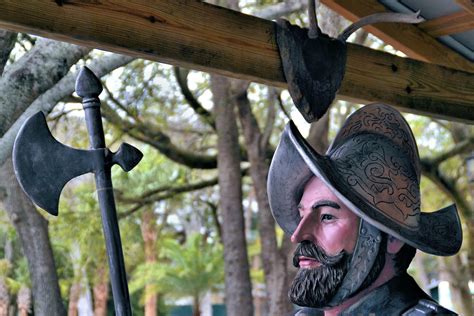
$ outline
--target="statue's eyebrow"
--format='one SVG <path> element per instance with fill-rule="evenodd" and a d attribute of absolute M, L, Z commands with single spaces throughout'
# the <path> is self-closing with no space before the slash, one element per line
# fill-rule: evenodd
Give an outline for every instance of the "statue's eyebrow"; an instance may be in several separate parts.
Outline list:
<path fill-rule="evenodd" d="M 340 205 L 333 201 L 329 200 L 319 200 L 314 203 L 311 208 L 312 210 L 316 210 L 319 208 L 326 206 L 331 207 L 335 209 L 339 209 L 341 208 Z M 297 207 L 298 211 L 299 210 L 303 209 L 303 206 L 300 202 Z"/>
<path fill-rule="evenodd" d="M 326 206 L 336 209 L 340 209 L 340 205 L 333 201 L 329 200 L 318 200 L 320 201 L 316 201 L 312 206 L 312 210 L 316 210 L 319 208 Z"/>

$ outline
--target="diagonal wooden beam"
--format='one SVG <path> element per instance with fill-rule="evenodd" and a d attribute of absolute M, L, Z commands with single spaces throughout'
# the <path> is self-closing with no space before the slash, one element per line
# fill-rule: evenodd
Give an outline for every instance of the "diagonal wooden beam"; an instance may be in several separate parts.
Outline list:
<path fill-rule="evenodd" d="M 461 6 L 464 10 L 472 14 L 474 14 L 474 1 L 470 0 L 456 0 L 456 3 Z"/>
<path fill-rule="evenodd" d="M 275 40 L 275 23 L 198 1 L 184 0 L 135 0 L 131 1 L 119 0 L 55 0 L 8 0 L 0 2 L 0 28 L 35 34 L 55 39 L 143 58 L 259 82 L 285 88 L 286 84 Z M 451 69 L 389 54 L 350 44 L 348 48 L 347 71 L 338 96 L 344 99 L 356 100 L 362 103 L 377 101 L 394 105 L 403 110 L 448 119 L 474 122 L 474 96 L 473 73 Z"/>
<path fill-rule="evenodd" d="M 452 34 L 464 32 L 469 30 L 474 29 L 474 15 L 467 12 L 462 11 L 456 13 L 444 16 L 435 19 L 429 20 L 419 24 L 419 28 L 434 37 L 438 37 Z"/>
<path fill-rule="evenodd" d="M 366 30 L 383 40 L 386 43 L 391 45 L 396 49 L 401 51 L 412 58 L 453 68 L 474 72 L 474 64 L 454 51 L 439 42 L 429 34 L 425 32 L 415 25 L 405 24 L 385 23 L 381 23 L 365 27 Z M 321 0 L 322 3 L 351 21 L 355 21 L 361 18 L 375 13 L 389 11 L 381 4 L 375 0 Z"/>

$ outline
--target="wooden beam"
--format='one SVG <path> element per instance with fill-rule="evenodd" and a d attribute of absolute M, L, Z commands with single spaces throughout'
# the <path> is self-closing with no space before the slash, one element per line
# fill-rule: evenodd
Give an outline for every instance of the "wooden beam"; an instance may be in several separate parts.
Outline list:
<path fill-rule="evenodd" d="M 474 111 L 474 95 L 472 95 L 474 74 L 448 68 L 407 58 L 404 58 L 374 50 L 367 50 L 361 46 L 353 45 L 348 53 L 348 58 L 347 69 L 343 85 L 340 90 L 346 95 L 361 95 L 361 90 L 367 90 L 362 94 L 367 101 L 382 100 L 387 103 L 398 107 L 403 111 L 440 118 L 463 121 L 472 123 L 473 119 L 469 111 Z M 469 114 L 469 118 L 463 116 Z"/>
<path fill-rule="evenodd" d="M 205 71 L 212 72 L 286 88 L 285 82 L 274 34 L 275 26 L 273 22 L 246 15 L 197 1 L 175 0 L 136 0 L 132 1 L 108 0 L 99 1 L 83 0 L 52 1 L 48 0 L 30 0 L 16 1 L 0 1 L 0 28 L 30 33 L 78 44 Z M 408 59 L 350 44 L 348 48 L 347 72 L 339 92 L 339 98 L 354 100 L 364 103 L 378 101 L 394 105 L 404 110 L 443 118 L 474 122 L 474 85 L 468 84 L 473 82 L 474 74 Z"/>
<path fill-rule="evenodd" d="M 439 42 L 434 38 L 416 26 L 408 24 L 384 23 L 377 24 L 365 27 L 366 30 L 383 40 L 386 43 L 391 45 L 396 49 L 401 51 L 412 58 L 466 71 L 474 72 L 474 63 L 473 63 L 454 51 Z M 375 13 L 388 11 L 384 6 L 375 0 L 360 0 L 356 1 L 350 0 L 321 0 L 321 2 L 351 21 L 355 21 L 361 18 Z"/>
<path fill-rule="evenodd" d="M 464 10 L 472 14 L 474 14 L 474 1 L 472 0 L 456 0 L 456 3 L 461 6 Z"/>
<path fill-rule="evenodd" d="M 440 17 L 435 19 L 429 20 L 419 24 L 419 28 L 434 37 L 438 37 L 452 34 L 464 32 L 469 30 L 474 29 L 474 15 L 465 11 L 461 11 L 456 13 Z"/>

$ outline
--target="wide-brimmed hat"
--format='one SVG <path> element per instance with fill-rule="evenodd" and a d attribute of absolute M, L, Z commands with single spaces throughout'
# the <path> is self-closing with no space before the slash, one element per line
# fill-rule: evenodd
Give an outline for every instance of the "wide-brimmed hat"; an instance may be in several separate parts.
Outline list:
<path fill-rule="evenodd" d="M 268 179 L 268 192 L 270 205 L 274 218 L 286 233 L 292 234 L 300 221 L 299 213 L 297 207 L 306 184 L 312 176 L 319 177 L 336 195 L 346 206 L 360 217 L 379 229 L 427 253 L 438 255 L 453 255 L 459 250 L 462 242 L 462 232 L 457 210 L 454 204 L 437 211 L 428 213 L 420 211 L 420 185 L 421 170 L 417 147 L 410 127 L 398 111 L 387 105 L 374 103 L 359 109 L 350 116 L 342 127 L 326 155 L 320 155 L 308 144 L 291 121 L 287 124 L 271 163 Z"/>

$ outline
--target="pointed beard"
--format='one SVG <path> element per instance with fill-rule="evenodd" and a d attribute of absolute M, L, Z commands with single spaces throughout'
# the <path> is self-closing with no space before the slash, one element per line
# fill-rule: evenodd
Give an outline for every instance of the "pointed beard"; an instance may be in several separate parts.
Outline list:
<path fill-rule="evenodd" d="M 350 263 L 351 256 L 343 251 L 337 255 L 333 256 L 326 255 L 325 251 L 309 241 L 303 241 L 298 247 L 295 252 L 293 263 L 295 267 L 299 267 L 299 257 L 303 256 L 314 259 L 321 263 L 320 267 L 299 270 L 292 284 L 288 294 L 291 302 L 297 305 L 316 308 L 324 307 L 334 295 L 341 284 Z"/>

